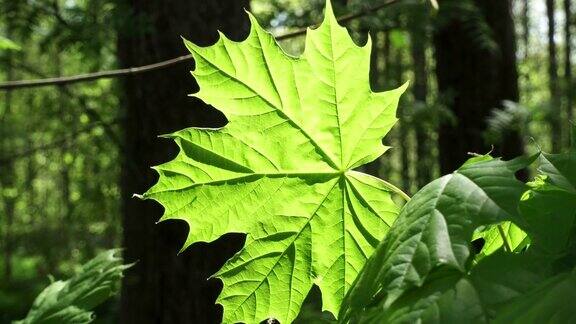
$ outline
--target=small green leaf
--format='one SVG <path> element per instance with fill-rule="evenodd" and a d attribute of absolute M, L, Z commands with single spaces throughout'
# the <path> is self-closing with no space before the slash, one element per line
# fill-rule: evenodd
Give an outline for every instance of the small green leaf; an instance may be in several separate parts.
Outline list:
<path fill-rule="evenodd" d="M 576 165 L 576 140 L 575 140 L 573 146 L 569 152 L 561 154 L 554 154 L 542 153 L 540 164 L 541 163 L 539 171 L 544 175 L 549 178 L 551 184 L 570 192 L 576 193 L 576 168 L 573 167 Z M 573 133 L 575 138 L 576 138 L 576 127 L 574 127 Z"/>
<path fill-rule="evenodd" d="M 484 246 L 480 252 L 476 257 L 477 262 L 484 257 L 493 253 L 502 248 L 504 248 L 510 252 L 518 252 L 524 248 L 529 244 L 529 239 L 526 233 L 512 222 L 507 221 L 500 224 L 490 225 L 482 231 L 478 231 L 473 235 L 473 240 L 480 239 L 480 238 L 484 239 Z M 504 233 L 505 243 L 502 234 Z"/>
<path fill-rule="evenodd" d="M 54 324 L 79 324 L 92 322 L 94 316 L 91 310 L 118 292 L 123 271 L 130 267 L 130 265 L 122 265 L 122 258 L 115 256 L 119 251 L 111 250 L 99 255 L 84 265 L 78 274 L 66 281 L 55 281 L 42 291 L 36 299 L 26 318 L 20 321 L 15 322 L 15 324 L 49 323 Z"/>
<path fill-rule="evenodd" d="M 540 162 L 540 176 L 530 183 L 531 190 L 524 194 L 520 209 L 534 240 L 539 242 L 538 246 L 543 252 L 553 254 L 560 254 L 569 250 L 573 241 L 573 236 L 576 231 L 576 150 L 573 149 L 566 153 L 560 154 L 551 154 L 543 153 Z"/>
<path fill-rule="evenodd" d="M 21 49 L 21 47 L 19 45 L 7 38 L 0 36 L 0 51 L 3 50 L 9 50 L 20 51 Z"/>
<path fill-rule="evenodd" d="M 555 254 L 565 252 L 569 245 L 575 227 L 576 213 L 576 194 L 562 189 L 547 182 L 543 182 L 536 187 L 534 187 L 523 196 L 520 210 L 528 225 L 527 230 L 531 233 L 532 239 L 537 245 L 539 249 L 543 249 L 546 253 Z"/>

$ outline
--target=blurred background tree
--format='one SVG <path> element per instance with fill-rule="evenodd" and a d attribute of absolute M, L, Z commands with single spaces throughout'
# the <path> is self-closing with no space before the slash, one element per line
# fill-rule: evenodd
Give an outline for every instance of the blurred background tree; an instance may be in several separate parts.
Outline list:
<path fill-rule="evenodd" d="M 107 248 L 124 247 L 126 262 L 140 261 L 125 276 L 121 299 L 109 301 L 97 310 L 99 322 L 148 323 L 216 323 L 222 310 L 213 304 L 221 286 L 217 280 L 205 280 L 243 243 L 243 235 L 225 237 L 212 244 L 198 244 L 177 256 L 187 230 L 183 223 L 154 224 L 162 213 L 158 204 L 131 199 L 133 193 L 142 193 L 157 177 L 149 167 L 168 160 L 176 151 L 175 145 L 156 136 L 190 126 L 217 127 L 226 124 L 221 113 L 186 95 L 195 91 L 197 86 L 188 72 L 194 65 L 190 60 L 168 68 L 135 75 L 57 86 L 0 90 L 0 323 L 23 317 L 37 293 L 49 282 L 48 276 L 67 277 L 84 262 Z M 541 148 L 557 150 L 568 145 L 568 123 L 574 119 L 573 56 L 574 0 L 439 0 L 440 10 L 435 10 L 424 0 L 400 0 L 395 4 L 346 23 L 359 45 L 365 43 L 369 32 L 373 45 L 370 80 L 373 90 L 391 89 L 411 79 L 411 90 L 402 100 L 399 111 L 401 121 L 383 142 L 393 147 L 385 156 L 363 167 L 364 171 L 402 185 L 407 192 L 413 193 L 435 177 L 454 170 L 471 153 L 488 153 L 509 157 Z M 265 27 L 278 36 L 319 22 L 325 0 L 170 0 L 0 0 L 0 81 L 55 77 L 149 64 L 186 54 L 180 35 L 204 46 L 215 42 L 218 29 L 237 41 L 246 35 L 248 22 L 242 8 L 250 8 Z M 311 292 L 300 321 L 330 319 L 321 312 L 318 290 Z M 381 3 L 374 0 L 334 0 L 335 11 L 342 15 Z M 304 46 L 302 37 L 283 40 L 280 44 L 291 54 L 300 54 Z M 536 145 L 529 138 L 538 138 Z"/>
<path fill-rule="evenodd" d="M 118 93 L 122 99 L 119 108 L 124 118 L 121 126 L 124 136 L 121 161 L 122 169 L 120 177 L 123 235 L 126 262 L 138 262 L 138 266 L 126 274 L 121 297 L 121 323 L 208 323 L 217 322 L 221 316 L 219 309 L 214 303 L 220 288 L 218 281 L 205 279 L 216 272 L 242 245 L 242 237 L 224 238 L 211 245 L 196 246 L 177 256 L 187 231 L 187 224 L 170 222 L 159 226 L 154 224 L 163 212 L 159 204 L 132 199 L 133 193 L 142 193 L 154 184 L 156 175 L 150 167 L 167 161 L 177 153 L 176 146 L 168 141 L 158 139 L 158 135 L 172 132 L 191 126 L 220 127 L 226 124 L 222 114 L 197 99 L 190 99 L 186 94 L 195 92 L 197 87 L 188 72 L 194 67 L 189 63 L 121 80 Z M 249 23 L 243 8 L 249 8 L 249 1 L 203 0 L 151 1 L 119 0 L 117 6 L 119 12 L 128 13 L 132 19 L 126 20 L 117 27 L 117 56 L 120 66 L 136 66 L 149 64 L 179 56 L 186 53 L 179 35 L 183 35 L 195 43 L 205 46 L 212 44 L 218 39 L 217 29 L 237 40 L 248 33 Z"/>

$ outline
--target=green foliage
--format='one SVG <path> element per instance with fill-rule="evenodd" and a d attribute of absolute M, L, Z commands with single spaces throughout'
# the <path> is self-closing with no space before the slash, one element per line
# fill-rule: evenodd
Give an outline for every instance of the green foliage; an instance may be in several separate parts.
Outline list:
<path fill-rule="evenodd" d="M 6 275 L 0 282 L 0 322 L 5 322 L 10 318 L 21 318 L 49 273 L 66 278 L 76 266 L 92 256 L 96 250 L 116 245 L 120 231 L 120 188 L 118 182 L 121 155 L 130 152 L 114 140 L 114 133 L 123 134 L 114 124 L 102 127 L 125 117 L 118 98 L 123 96 L 116 82 L 103 80 L 64 87 L 52 87 L 13 91 L 0 100 L 0 126 L 3 136 L 0 169 L 15 180 L 0 184 L 0 218 L 2 258 L 0 265 L 3 275 L 9 263 L 13 263 L 11 279 Z M 33 79 L 111 69 L 119 66 L 115 56 L 117 36 L 114 28 L 130 34 L 146 34 L 152 27 L 152 18 L 134 11 L 113 0 L 30 1 L 1 0 L 1 33 L 23 49 L 19 52 L 0 50 L 1 80 Z M 400 1 L 395 5 L 349 23 L 352 30 L 364 31 L 369 29 L 380 35 L 380 43 L 376 49 L 378 72 L 382 75 L 397 71 L 406 75 L 413 72 L 408 43 L 421 40 L 411 34 L 410 42 L 397 41 L 398 30 L 418 30 L 420 35 L 426 36 L 432 32 L 431 23 L 443 24 L 455 17 L 463 19 L 470 38 L 478 49 L 493 47 L 492 35 L 484 20 L 490 13 L 483 13 L 469 0 L 457 0 L 435 13 L 436 21 L 422 10 L 424 0 L 413 1 Z M 529 57 L 519 62 L 522 105 L 528 108 L 531 114 L 525 132 L 546 144 L 546 121 L 549 97 L 545 46 L 533 44 L 520 44 L 520 48 L 529 47 Z M 252 10 L 257 10 L 257 3 L 265 7 L 261 17 L 269 16 L 269 25 L 275 33 L 281 34 L 296 26 L 302 27 L 314 24 L 322 9 L 322 0 L 251 0 Z M 428 121 L 427 136 L 434 141 L 438 121 L 458 123 L 457 117 L 431 103 L 445 97 L 431 81 L 429 104 L 412 107 L 408 135 L 424 120 Z M 381 173 L 395 179 L 416 177 L 413 164 L 420 164 L 427 155 L 416 152 L 414 140 L 398 148 L 380 169 Z M 487 241 L 483 251 L 474 257 L 474 263 L 488 255 L 501 253 L 502 238 L 494 225 L 488 225 L 488 231 L 481 234 Z M 548 177 L 534 182 L 552 183 L 563 190 L 551 186 L 539 193 L 535 198 L 563 195 L 569 183 L 556 175 L 556 166 L 548 165 Z M 491 135 L 498 136 L 524 117 L 522 111 L 507 111 L 500 115 L 494 114 L 496 124 L 490 124 Z M 340 1 L 335 13 L 344 14 L 375 4 L 367 0 Z M 400 172 L 400 152 L 409 152 L 409 172 Z M 301 48 L 300 37 L 282 42 L 284 47 Z M 557 242 L 554 231 L 542 234 L 541 242 Z M 509 221 L 502 224 L 511 245 L 515 231 L 508 231 Z M 387 45 L 391 53 L 402 60 L 388 59 L 383 54 Z M 427 43 L 429 65 L 434 66 L 433 51 Z M 531 24 L 532 35 L 539 34 L 540 24 Z M 392 143 L 399 140 L 397 133 L 385 142 Z M 545 205 L 537 214 L 552 211 Z M 392 44 L 383 37 L 385 33 L 391 34 Z M 546 249 L 557 250 L 558 246 L 546 245 Z M 437 162 L 432 162 L 429 168 L 437 168 Z M 549 206 L 561 208 L 562 203 Z M 13 208 L 13 217 L 7 214 Z M 569 278 L 565 272 L 562 278 Z"/>
<path fill-rule="evenodd" d="M 494 39 L 493 31 L 487 23 L 484 14 L 475 1 L 471 0 L 444 0 L 439 7 L 436 23 L 436 28 L 442 28 L 447 25 L 456 21 L 462 24 L 468 38 L 473 46 L 482 51 L 492 52 L 496 52 L 500 49 Z"/>
<path fill-rule="evenodd" d="M 541 154 L 540 176 L 526 186 L 514 178 L 514 172 L 527 166 L 532 159 L 522 158 L 507 162 L 499 160 L 479 160 L 466 164 L 453 174 L 438 179 L 423 188 L 402 210 L 397 221 L 368 262 L 349 292 L 342 307 L 340 318 L 342 322 L 384 322 L 389 323 L 412 322 L 530 322 L 569 322 L 573 319 L 576 255 L 576 187 L 576 150 L 564 154 Z M 492 226 L 484 235 L 489 245 L 478 262 L 472 262 L 476 256 L 471 251 L 470 244 L 475 228 Z M 508 233 L 507 239 L 514 254 L 503 250 L 494 251 L 490 237 L 495 237 L 495 225 L 505 221 L 508 225 L 500 226 L 501 234 Z M 522 234 L 512 228 L 511 221 L 530 236 L 531 243 L 527 248 Z"/>
<path fill-rule="evenodd" d="M 527 108 L 515 102 L 506 100 L 502 104 L 504 108 L 494 108 L 492 111 L 490 116 L 487 120 L 487 129 L 485 135 L 486 140 L 491 144 L 499 144 L 512 132 L 517 132 L 521 134 L 525 133 L 526 127 L 530 118 L 530 113 Z"/>
<path fill-rule="evenodd" d="M 476 227 L 511 219 L 518 219 L 517 204 L 526 186 L 514 178 L 514 172 L 526 166 L 529 161 L 522 159 L 506 162 L 493 160 L 468 163 L 454 173 L 434 181 L 418 192 L 402 210 L 397 221 L 366 266 L 346 300 L 343 311 L 345 320 L 354 317 L 387 319 L 391 321 L 410 306 L 408 300 L 402 298 L 404 293 L 415 287 L 421 287 L 437 269 L 436 280 L 447 280 L 447 284 L 454 284 L 458 281 L 454 274 L 460 272 L 465 273 L 470 255 L 469 242 Z M 445 286 L 434 283 L 426 293 L 439 297 L 436 291 Z M 389 308 L 396 301 L 401 304 L 393 306 L 394 311 L 381 313 L 380 308 Z M 364 307 L 375 303 L 379 305 L 363 312 Z M 409 298 L 422 299 L 423 295 Z"/>
<path fill-rule="evenodd" d="M 337 314 L 342 300 L 363 264 L 396 218 L 398 208 L 392 200 L 391 192 L 402 192 L 386 182 L 352 170 L 377 158 L 387 150 L 381 141 L 396 121 L 395 114 L 399 98 L 406 86 L 384 93 L 372 93 L 368 81 L 371 44 L 361 47 L 356 46 L 344 28 L 338 25 L 328 1 L 324 23 L 307 35 L 305 54 L 299 59 L 286 55 L 270 34 L 263 30 L 251 14 L 252 29 L 247 39 L 239 44 L 222 37 L 215 45 L 205 48 L 186 42 L 197 63 L 193 74 L 201 88 L 196 96 L 224 112 L 230 122 L 222 129 L 189 128 L 170 135 L 180 147 L 180 153 L 173 161 L 156 167 L 161 179 L 143 197 L 158 200 L 166 209 L 162 220 L 178 219 L 188 223 L 190 230 L 184 249 L 195 242 L 211 242 L 228 232 L 248 233 L 244 249 L 225 264 L 215 276 L 223 281 L 224 288 L 217 302 L 224 306 L 224 322 L 258 323 L 270 316 L 286 324 L 296 317 L 304 299 L 314 284 L 321 289 L 324 310 Z"/>
<path fill-rule="evenodd" d="M 575 271 L 562 273 L 551 278 L 526 294 L 507 305 L 500 311 L 498 316 L 494 323 L 548 323 L 552 322 L 565 323 L 573 323 L 576 319 L 574 312 L 574 300 L 576 300 L 576 269 Z"/>
<path fill-rule="evenodd" d="M 67 281 L 56 281 L 52 283 L 39 294 L 25 319 L 15 322 L 15 324 L 49 323 L 58 324 L 72 324 L 89 323 L 93 321 L 94 316 L 91 310 L 118 292 L 123 271 L 131 266 L 122 264 L 122 258 L 115 256 L 119 252 L 113 249 L 102 253 L 84 265 L 76 275 Z"/>
<path fill-rule="evenodd" d="M 21 47 L 19 45 L 7 38 L 0 36 L 0 51 L 7 50 L 13 50 L 17 51 L 21 50 Z"/>
<path fill-rule="evenodd" d="M 482 230 L 474 234 L 473 240 L 482 239 L 484 240 L 483 248 L 475 258 L 478 260 L 497 251 L 502 248 L 508 251 L 518 252 L 525 248 L 530 242 L 526 233 L 512 222 L 507 221 L 500 224 L 492 225 L 488 226 Z"/>
<path fill-rule="evenodd" d="M 5 323 L 12 319 L 23 318 L 37 294 L 44 288 L 47 274 L 63 279 L 72 276 L 75 268 L 91 259 L 99 251 L 119 246 L 121 229 L 119 172 L 121 167 L 119 160 L 121 152 L 118 137 L 122 134 L 117 124 L 124 114 L 119 104 L 119 87 L 111 80 L 100 80 L 67 87 L 41 87 L 29 90 L 0 91 L 0 246 L 2 257 L 0 261 L 0 322 Z M 25 80 L 77 74 L 108 69 L 118 66 L 115 56 L 116 35 L 108 8 L 115 2 L 106 0 L 36 1 L 0 0 L 0 34 L 22 47 L 19 52 L 0 50 L 0 80 Z M 100 309 L 99 318 L 114 317 L 114 307 L 107 304 Z M 122 21 L 131 21 L 131 17 L 124 13 Z"/>

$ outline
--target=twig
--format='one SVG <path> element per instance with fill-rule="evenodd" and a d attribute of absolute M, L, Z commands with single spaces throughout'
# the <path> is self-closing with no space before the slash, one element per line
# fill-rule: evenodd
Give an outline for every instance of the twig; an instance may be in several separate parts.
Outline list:
<path fill-rule="evenodd" d="M 76 99 L 82 109 L 91 120 L 96 123 L 101 123 L 102 126 L 109 139 L 121 149 L 123 145 L 120 139 L 109 125 L 105 123 L 103 118 L 100 115 L 95 108 L 91 107 L 90 106 L 86 97 L 81 94 L 74 94 L 68 87 L 64 86 L 60 86 L 59 89 L 62 93 L 72 100 Z M 37 76 L 45 79 L 45 74 L 37 70 L 30 66 L 26 65 L 21 62 L 17 62 L 13 66 L 22 70 L 26 72 Z"/>

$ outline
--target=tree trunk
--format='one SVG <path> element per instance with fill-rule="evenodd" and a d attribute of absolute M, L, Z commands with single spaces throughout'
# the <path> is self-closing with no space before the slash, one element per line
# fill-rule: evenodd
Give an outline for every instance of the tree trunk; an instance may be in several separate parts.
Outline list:
<path fill-rule="evenodd" d="M 410 195 L 411 189 L 411 178 L 410 173 L 411 165 L 411 161 L 409 153 L 410 147 L 410 139 L 411 125 L 407 118 L 401 118 L 407 114 L 404 111 L 407 107 L 400 105 L 398 115 L 400 116 L 398 124 L 397 123 L 399 145 L 396 149 L 398 150 L 400 159 L 400 170 L 402 186 L 403 191 Z M 393 62 L 395 63 L 393 73 L 392 72 L 394 83 L 398 85 L 403 83 L 404 63 L 403 57 L 405 55 L 401 48 L 393 48 Z"/>
<path fill-rule="evenodd" d="M 228 236 L 210 244 L 196 244 L 180 255 L 176 255 L 186 239 L 187 227 L 183 222 L 171 222 L 155 225 L 163 210 L 157 203 L 130 198 L 135 193 L 142 193 L 154 183 L 157 176 L 149 167 L 171 160 L 176 154 L 177 148 L 174 143 L 156 136 L 191 126 L 218 127 L 226 124 L 223 115 L 196 99 L 186 96 L 198 89 L 189 73 L 193 64 L 182 64 L 165 69 L 128 77 L 123 80 L 124 138 L 123 161 L 121 179 L 124 251 L 126 262 L 138 262 L 127 274 L 123 282 L 121 302 L 121 323 L 218 323 L 221 318 L 221 308 L 214 304 L 222 284 L 217 280 L 206 280 L 214 273 L 239 249 L 243 241 L 243 236 Z M 217 30 L 221 30 L 232 38 L 238 40 L 247 34 L 248 22 L 244 9 L 250 7 L 247 0 L 224 1 L 178 0 L 171 1 L 155 0 L 146 1 L 128 0 L 118 0 L 120 12 L 130 14 L 118 31 L 118 58 L 121 66 L 127 67 L 148 64 L 186 54 L 180 35 L 204 47 L 217 41 Z"/>
<path fill-rule="evenodd" d="M 522 14 L 521 18 L 522 30 L 522 38 L 524 50 L 524 59 L 525 61 L 529 58 L 530 50 L 529 52 L 530 44 L 530 0 L 523 0 Z"/>
<path fill-rule="evenodd" d="M 572 6 L 571 2 L 574 0 L 564 0 L 565 22 L 565 62 L 564 69 L 565 85 L 566 107 L 566 115 L 568 121 L 573 122 L 573 107 L 574 97 L 572 69 L 572 29 L 573 23 L 572 10 Z"/>
<path fill-rule="evenodd" d="M 560 92 L 558 76 L 558 69 L 557 48 L 555 40 L 556 29 L 555 12 L 555 0 L 546 0 L 546 4 L 548 21 L 548 64 L 549 86 L 550 102 L 551 108 L 549 112 L 549 121 L 551 129 L 551 134 L 552 152 L 560 152 L 562 145 L 562 126 Z"/>
<path fill-rule="evenodd" d="M 439 145 L 440 165 L 442 174 L 451 173 L 470 157 L 468 152 L 486 153 L 491 150 L 490 143 L 486 143 L 483 135 L 487 125 L 486 120 L 492 109 L 501 107 L 503 100 L 519 101 L 518 76 L 516 61 L 516 44 L 514 28 L 511 12 L 510 0 L 475 0 L 478 9 L 490 28 L 493 39 L 498 46 L 498 50 L 491 50 L 477 45 L 477 35 L 470 32 L 465 23 L 456 15 L 450 15 L 453 19 L 436 30 L 434 37 L 435 54 L 437 63 L 436 72 L 440 94 L 444 98 L 449 98 L 446 104 L 455 117 L 455 122 L 443 120 L 439 130 Z M 510 131 L 503 135 L 504 140 L 495 149 L 494 154 L 506 158 L 510 158 L 523 154 L 523 142 L 517 131 Z M 441 15 L 443 9 L 442 2 L 447 3 L 460 0 L 443 0 L 440 4 Z"/>
<path fill-rule="evenodd" d="M 0 190 L 4 191 L 3 194 L 3 215 L 5 219 L 3 227 L 3 245 L 4 281 L 9 282 L 11 281 L 13 273 L 13 262 L 14 243 L 12 235 L 15 214 L 16 196 L 15 192 L 16 188 L 14 187 L 16 182 L 15 176 L 14 163 L 13 161 L 9 161 L 1 166 L 0 183 Z M 0 143 L 0 156 L 8 156 L 10 149 L 10 135 L 3 132 L 0 133 L 3 143 Z M 12 97 L 8 91 L 5 95 L 5 109 L 10 109 Z M 1 125 L 0 128 L 7 129 L 6 125 Z"/>
<path fill-rule="evenodd" d="M 384 63 L 384 67 L 382 73 L 383 75 L 381 87 L 388 90 L 398 86 L 394 82 L 392 70 L 391 45 L 390 32 L 388 28 L 387 30 L 383 31 L 383 41 L 381 51 L 381 56 Z M 381 178 L 389 180 L 392 173 L 393 164 L 392 161 L 396 148 L 394 147 L 390 150 L 380 159 L 379 174 Z M 384 139 L 384 145 L 389 146 L 393 146 L 395 135 L 395 128 L 393 128 Z"/>
<path fill-rule="evenodd" d="M 76 223 L 73 217 L 73 213 L 74 205 L 72 201 L 71 187 L 72 183 L 70 173 L 70 166 L 65 159 L 68 148 L 64 145 L 60 150 L 60 171 L 61 181 L 60 185 L 61 191 L 61 203 L 60 214 L 61 222 L 59 226 L 61 235 L 61 240 L 69 247 L 69 251 L 63 251 L 62 260 L 70 257 L 75 241 L 73 235 Z M 73 121 L 73 116 L 70 112 L 70 106 L 68 106 L 65 92 L 66 90 L 65 86 L 58 86 L 58 104 L 61 111 L 61 127 L 63 127 L 71 132 L 75 131 L 75 124 Z M 61 58 L 62 48 L 58 45 L 54 50 L 54 60 L 55 72 L 57 76 L 62 76 L 62 63 Z"/>
<path fill-rule="evenodd" d="M 15 187 L 16 181 L 14 160 L 7 160 L 6 163 L 0 166 L 0 197 L 2 200 L 3 206 L 2 210 L 4 218 L 4 224 L 2 229 L 3 239 L 2 249 L 4 268 L 4 281 L 9 282 L 12 278 L 13 272 L 12 255 L 13 257 L 14 244 L 12 234 L 15 212 L 16 198 Z M 0 111 L 0 157 L 8 157 L 12 152 L 12 138 L 13 134 L 12 129 L 12 115 L 13 93 L 7 90 L 4 94 L 4 107 Z M 13 55 L 9 50 L 6 54 L 6 76 L 7 80 L 15 80 L 14 70 L 12 66 Z M 9 22 L 6 31 L 6 36 L 10 39 L 12 36 L 12 27 Z"/>
<path fill-rule="evenodd" d="M 428 37 L 426 34 L 426 24 L 423 15 L 428 14 L 424 11 L 422 15 L 417 14 L 411 22 L 412 28 L 410 33 L 411 37 L 411 53 L 414 77 L 414 83 L 412 89 L 414 100 L 421 105 L 427 106 L 428 96 L 428 69 L 426 57 L 426 50 L 428 42 Z M 432 172 L 434 167 L 431 157 L 431 130 L 427 129 L 427 126 L 423 121 L 414 121 L 415 128 L 417 161 L 416 166 L 416 183 L 418 188 L 421 188 L 432 180 Z"/>

